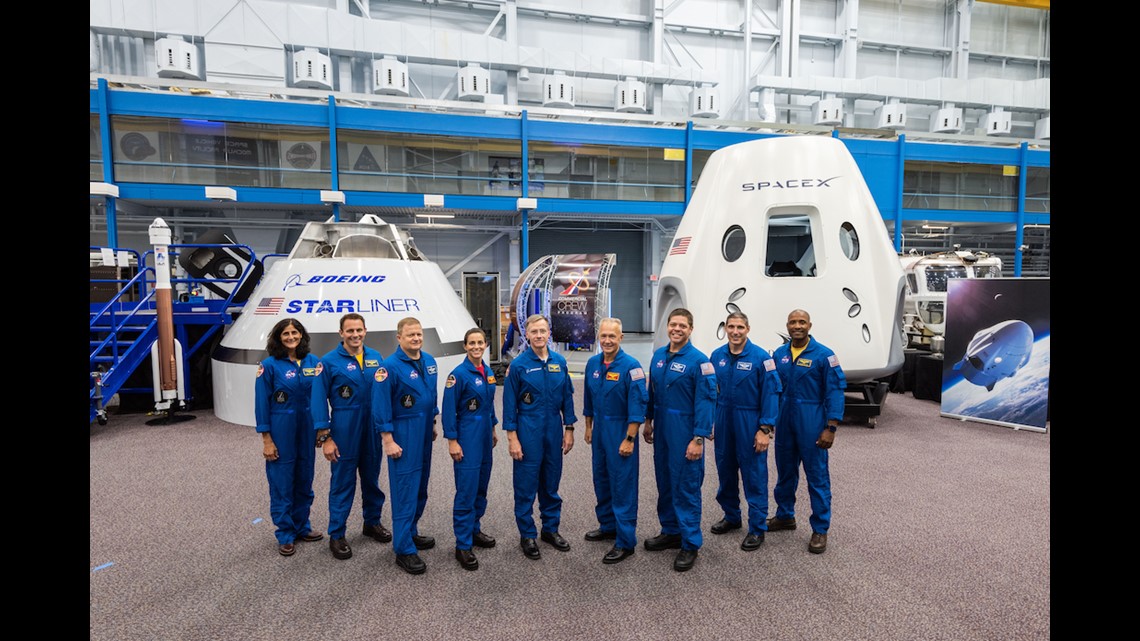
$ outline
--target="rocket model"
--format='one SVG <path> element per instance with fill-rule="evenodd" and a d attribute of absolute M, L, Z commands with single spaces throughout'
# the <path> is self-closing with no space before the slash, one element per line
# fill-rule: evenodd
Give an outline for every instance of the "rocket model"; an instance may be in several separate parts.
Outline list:
<path fill-rule="evenodd" d="M 181 408 L 185 394 L 185 384 L 179 374 L 182 370 L 183 357 L 181 344 L 174 338 L 170 257 L 169 247 L 172 237 L 171 231 L 162 218 L 155 218 L 149 228 L 149 239 L 155 250 L 155 293 L 158 339 L 151 347 L 151 356 L 155 409 L 159 412 L 172 412 Z"/>
<path fill-rule="evenodd" d="M 654 309 L 657 347 L 667 343 L 666 326 L 668 312 L 682 306 L 694 314 L 693 344 L 707 354 L 727 341 L 724 329 L 727 313 L 740 310 L 749 317 L 751 341 L 771 351 L 786 341 L 786 318 L 794 308 L 810 313 L 813 336 L 836 352 L 849 383 L 866 383 L 898 371 L 904 362 L 902 320 L 905 287 L 901 264 L 861 172 L 842 141 L 824 136 L 770 137 L 724 147 L 710 156 L 664 260 Z"/>
<path fill-rule="evenodd" d="M 340 344 L 339 320 L 345 313 L 356 312 L 364 316 L 367 330 L 365 343 L 387 357 L 397 349 L 396 328 L 399 319 L 411 316 L 420 320 L 424 334 L 423 350 L 434 356 L 440 369 L 440 399 L 447 374 L 465 358 L 463 335 L 477 325 L 438 265 L 422 256 L 407 233 L 371 214 L 354 223 L 309 222 L 288 257 L 271 264 L 242 311 L 211 356 L 215 416 L 233 423 L 254 426 L 254 391 L 257 366 L 266 356 L 265 341 L 274 324 L 285 317 L 297 318 L 309 332 L 311 352 L 320 357 Z"/>
<path fill-rule="evenodd" d="M 954 365 L 952 369 L 960 371 L 967 380 L 976 385 L 986 387 L 987 391 L 992 391 L 998 381 L 1012 376 L 1030 360 L 1034 339 L 1032 328 L 1021 320 L 1008 320 L 978 331 L 970 341 L 962 360 Z"/>

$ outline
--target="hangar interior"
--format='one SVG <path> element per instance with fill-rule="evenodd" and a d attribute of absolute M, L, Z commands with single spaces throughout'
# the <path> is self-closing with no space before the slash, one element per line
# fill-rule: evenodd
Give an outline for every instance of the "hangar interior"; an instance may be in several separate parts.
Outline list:
<path fill-rule="evenodd" d="M 766 136 L 826 135 L 845 141 L 864 173 L 897 251 L 926 253 L 957 247 L 1001 256 L 1008 276 L 1050 275 L 1050 13 L 1048 0 L 578 0 L 557 3 L 516 0 L 231 0 L 120 2 L 91 0 L 90 38 L 91 192 L 89 226 L 91 246 L 149 250 L 147 227 L 159 216 L 171 227 L 174 243 L 191 243 L 218 229 L 262 257 L 289 252 L 306 222 L 376 215 L 409 231 L 423 254 L 440 265 L 459 294 L 462 272 L 498 272 L 501 305 L 508 305 L 512 286 L 528 263 L 548 253 L 616 252 L 614 310 L 629 332 L 652 332 L 654 281 L 706 160 L 718 147 Z M 424 196 L 442 196 L 443 206 L 428 206 Z"/>

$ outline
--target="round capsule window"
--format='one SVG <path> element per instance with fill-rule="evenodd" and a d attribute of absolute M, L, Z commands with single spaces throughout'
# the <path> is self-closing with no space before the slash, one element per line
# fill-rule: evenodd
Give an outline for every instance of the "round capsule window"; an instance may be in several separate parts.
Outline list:
<path fill-rule="evenodd" d="M 738 225 L 733 225 L 726 230 L 722 242 L 722 255 L 726 261 L 733 262 L 740 258 L 743 253 L 745 246 L 745 233 L 742 227 Z"/>
<path fill-rule="evenodd" d="M 848 222 L 844 222 L 840 228 L 840 245 L 847 258 L 853 261 L 858 258 L 860 251 L 860 244 L 857 232 L 852 224 Z"/>

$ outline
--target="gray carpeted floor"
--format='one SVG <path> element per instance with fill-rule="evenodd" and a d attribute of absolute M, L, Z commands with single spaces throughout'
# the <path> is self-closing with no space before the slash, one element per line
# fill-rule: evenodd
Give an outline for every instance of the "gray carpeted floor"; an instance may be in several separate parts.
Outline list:
<path fill-rule="evenodd" d="M 108 425 L 92 424 L 90 438 L 90 638 L 94 641 L 469 639 L 646 639 L 714 639 L 1039 641 L 1050 635 L 1050 434 L 939 417 L 939 403 L 914 399 L 908 394 L 890 394 L 875 428 L 844 423 L 831 454 L 833 521 L 826 554 L 807 553 L 809 503 L 802 479 L 797 501 L 799 530 L 769 533 L 765 544 L 751 554 L 738 549 L 743 530 L 716 537 L 707 528 L 723 515 L 715 501 L 715 465 L 709 449 L 704 490 L 705 543 L 694 569 L 684 574 L 672 571 L 674 551 L 648 552 L 642 548 L 620 565 L 600 563 L 611 542 L 585 542 L 581 535 L 596 526 L 589 449 L 580 438 L 566 460 L 561 492 L 564 502 L 562 531 L 573 547 L 564 554 L 541 542 L 542 560 L 530 562 L 521 553 L 512 513 L 510 460 L 503 441 L 498 446 L 484 530 L 498 538 L 498 547 L 477 551 L 481 569 L 467 572 L 454 561 L 451 522 L 453 474 L 442 435 L 434 448 L 429 504 L 419 529 L 436 537 L 438 546 L 421 554 L 429 568 L 425 575 L 409 576 L 396 566 L 391 546 L 361 536 L 359 493 L 349 523 L 350 561 L 334 560 L 325 541 L 299 544 L 296 555 L 282 558 L 276 551 L 260 442 L 253 429 L 220 421 L 208 410 L 193 412 L 194 421 L 150 427 L 144 414 L 111 414 Z M 651 450 L 642 442 L 638 536 L 641 540 L 658 532 Z M 327 528 L 328 463 L 318 460 L 313 525 L 320 532 Z M 575 400 L 581 409 L 581 379 L 577 379 Z M 382 521 L 391 526 L 390 508 L 386 504 Z M 387 465 L 380 484 L 387 491 Z M 771 483 L 776 467 L 769 456 Z"/>

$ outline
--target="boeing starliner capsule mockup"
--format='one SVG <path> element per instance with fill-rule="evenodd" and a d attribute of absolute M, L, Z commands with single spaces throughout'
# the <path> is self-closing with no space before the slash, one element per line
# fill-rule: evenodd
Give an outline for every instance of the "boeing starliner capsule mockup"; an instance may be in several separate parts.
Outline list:
<path fill-rule="evenodd" d="M 278 321 L 289 316 L 298 319 L 310 334 L 310 351 L 320 357 L 340 344 L 339 320 L 345 313 L 356 312 L 364 316 L 367 330 L 365 344 L 378 350 L 386 358 L 396 350 L 396 325 L 401 318 L 412 316 L 421 322 L 424 335 L 423 350 L 435 356 L 439 370 L 439 396 L 441 400 L 447 375 L 464 358 L 463 337 L 476 323 L 437 264 L 424 258 L 407 233 L 373 215 L 364 215 L 359 222 L 308 222 L 288 258 L 273 263 L 249 298 L 249 302 L 211 355 L 215 414 L 224 421 L 254 426 L 254 391 L 257 366 L 267 355 L 265 348 L 267 335 Z"/>
<path fill-rule="evenodd" d="M 987 391 L 992 391 L 998 381 L 1012 376 L 1029 361 L 1034 341 L 1034 336 L 1031 326 L 1020 320 L 1008 320 L 978 331 L 970 341 L 962 359 L 953 366 L 953 370 L 960 370 L 966 379 L 976 385 L 986 387 Z"/>
<path fill-rule="evenodd" d="M 695 315 L 691 343 L 707 354 L 726 342 L 725 321 L 729 312 L 741 310 L 749 317 L 750 339 L 770 352 L 787 340 L 786 321 L 791 310 L 802 309 L 811 315 L 813 337 L 835 351 L 849 384 L 867 383 L 898 371 L 904 363 L 902 321 L 905 287 L 902 269 L 882 218 L 859 169 L 843 142 L 828 136 L 786 136 L 744 142 L 719 149 L 710 156 L 664 260 L 655 307 L 655 348 L 667 343 L 667 314 L 676 307 L 685 307 Z"/>

